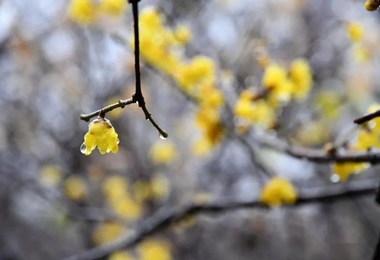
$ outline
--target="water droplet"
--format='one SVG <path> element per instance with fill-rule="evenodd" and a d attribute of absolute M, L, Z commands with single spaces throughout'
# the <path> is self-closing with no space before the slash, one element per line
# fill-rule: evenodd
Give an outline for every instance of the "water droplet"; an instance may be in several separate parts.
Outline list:
<path fill-rule="evenodd" d="M 120 142 L 119 138 L 118 140 L 117 138 L 116 144 L 119 144 Z"/>
<path fill-rule="evenodd" d="M 161 137 L 159 138 L 163 140 L 167 139 L 167 136 L 162 135 L 161 133 L 159 137 Z"/>
<path fill-rule="evenodd" d="M 137 101 L 136 102 L 136 103 L 139 107 L 139 102 Z"/>
<path fill-rule="evenodd" d="M 330 176 L 330 181 L 334 183 L 336 183 L 340 181 L 340 177 L 336 174 L 334 174 Z"/>
<path fill-rule="evenodd" d="M 87 147 L 86 146 L 83 142 L 82 145 L 81 144 L 80 149 L 81 153 L 86 154 Z"/>

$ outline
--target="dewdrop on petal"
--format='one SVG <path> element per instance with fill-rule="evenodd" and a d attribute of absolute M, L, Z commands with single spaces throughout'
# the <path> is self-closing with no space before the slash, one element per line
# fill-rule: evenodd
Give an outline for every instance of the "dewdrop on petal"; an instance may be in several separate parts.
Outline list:
<path fill-rule="evenodd" d="M 111 152 L 114 153 L 118 152 L 118 146 L 119 142 L 118 135 L 109 120 L 105 118 L 99 117 L 93 121 L 89 124 L 89 128 L 88 132 L 84 135 L 84 141 L 80 148 L 81 152 L 86 155 L 89 155 L 97 146 L 100 153 L 103 154 Z"/>

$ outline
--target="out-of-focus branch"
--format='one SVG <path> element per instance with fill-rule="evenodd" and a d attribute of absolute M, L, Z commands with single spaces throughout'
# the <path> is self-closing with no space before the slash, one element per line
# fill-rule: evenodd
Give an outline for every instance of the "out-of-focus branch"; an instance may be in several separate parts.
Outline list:
<path fill-rule="evenodd" d="M 176 207 L 170 209 L 164 208 L 160 210 L 149 218 L 141 222 L 141 223 L 134 233 L 127 235 L 112 243 L 91 249 L 81 254 L 72 256 L 64 260 L 92 260 L 107 256 L 115 251 L 131 247 L 140 242 L 147 237 L 163 229 L 168 227 L 172 224 L 185 218 L 193 215 L 205 213 L 222 213 L 235 210 L 256 208 L 263 209 L 270 209 L 266 205 L 257 200 L 251 201 L 233 201 L 223 198 L 221 198 L 213 202 L 201 204 L 189 204 Z M 361 196 L 375 193 L 378 181 L 367 180 L 360 182 L 355 182 L 348 186 L 344 184 L 334 185 L 331 187 L 324 187 L 301 193 L 295 204 L 286 206 L 292 207 L 309 203 L 327 202 L 352 196 Z"/>
<path fill-rule="evenodd" d="M 325 151 L 321 149 L 314 149 L 296 146 L 292 146 L 278 139 L 262 135 L 255 137 L 255 141 L 264 146 L 268 147 L 272 149 L 289 155 L 296 158 L 309 160 L 310 161 L 319 163 L 342 162 L 367 162 L 372 164 L 376 164 L 380 163 L 380 150 L 372 150 L 360 152 L 361 151 L 339 151 L 331 152 Z"/>

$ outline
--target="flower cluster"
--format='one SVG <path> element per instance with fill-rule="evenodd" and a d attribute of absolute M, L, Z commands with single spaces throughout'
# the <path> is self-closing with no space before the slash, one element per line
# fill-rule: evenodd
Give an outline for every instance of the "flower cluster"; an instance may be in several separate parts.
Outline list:
<path fill-rule="evenodd" d="M 126 8 L 126 0 L 102 0 L 98 1 L 88 0 L 71 0 L 69 5 L 68 14 L 71 20 L 75 21 L 79 24 L 85 25 L 93 23 L 99 18 L 103 16 L 115 16 L 113 17 L 121 16 L 124 12 Z"/>
<path fill-rule="evenodd" d="M 294 204 L 297 199 L 297 192 L 292 183 L 287 180 L 280 177 L 274 177 L 268 182 L 262 190 L 260 197 L 260 201 L 265 204 L 272 207 L 281 205 L 282 204 Z"/>
<path fill-rule="evenodd" d="M 376 118 L 371 121 L 360 128 L 356 138 L 355 142 L 349 146 L 349 149 L 353 151 L 366 151 L 372 148 L 380 148 L 380 118 Z M 349 176 L 353 174 L 358 173 L 365 169 L 369 166 L 368 163 L 360 163 L 347 162 L 343 163 L 334 163 L 333 167 L 333 171 L 338 175 L 341 181 L 345 181 Z M 374 112 L 380 109 L 380 105 L 372 105 L 368 110 L 369 114 L 370 113 Z"/>
<path fill-rule="evenodd" d="M 219 109 L 224 102 L 222 93 L 216 88 L 215 67 L 215 63 L 209 58 L 205 56 L 196 56 L 189 60 L 185 61 L 182 53 L 184 52 L 183 45 L 187 43 L 191 38 L 191 31 L 186 27 L 181 25 L 173 30 L 165 26 L 163 17 L 153 8 L 146 8 L 141 13 L 139 17 L 140 31 L 140 38 L 141 56 L 149 64 L 154 66 L 166 74 L 170 76 L 185 93 L 193 98 L 199 105 L 199 109 L 196 116 L 196 123 L 202 133 L 202 137 L 197 141 L 194 147 L 195 152 L 201 154 L 206 153 L 220 141 L 224 132 L 220 120 L 219 113 Z"/>
<path fill-rule="evenodd" d="M 100 153 L 103 154 L 111 152 L 114 153 L 118 152 L 119 147 L 118 146 L 119 141 L 118 136 L 113 127 L 108 119 L 99 117 L 93 121 L 89 124 L 89 128 L 87 132 L 84 137 L 84 142 L 81 147 L 81 152 L 86 155 L 89 155 L 97 146 Z"/>
<path fill-rule="evenodd" d="M 266 91 L 264 96 L 260 97 L 253 91 L 248 89 L 241 92 L 238 100 L 235 106 L 234 112 L 237 117 L 244 120 L 245 122 L 258 125 L 266 129 L 273 127 L 276 120 L 276 109 L 277 109 L 286 104 L 293 98 L 299 100 L 306 98 L 310 91 L 312 84 L 312 75 L 311 70 L 306 60 L 302 59 L 297 59 L 292 62 L 287 70 L 279 65 L 274 63 L 269 64 L 265 69 L 264 74 L 262 79 L 262 83 Z"/>

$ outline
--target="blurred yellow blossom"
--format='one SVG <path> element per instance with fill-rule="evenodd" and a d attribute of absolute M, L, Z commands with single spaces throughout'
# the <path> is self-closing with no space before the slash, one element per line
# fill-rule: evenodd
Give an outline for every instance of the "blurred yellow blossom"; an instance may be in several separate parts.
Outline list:
<path fill-rule="evenodd" d="M 153 239 L 149 239 L 149 240 L 144 241 L 138 246 L 138 250 L 140 258 L 140 260 L 172 260 L 170 245 L 166 242 L 162 240 Z"/>
<path fill-rule="evenodd" d="M 265 69 L 262 81 L 263 86 L 268 89 L 273 89 L 278 88 L 278 87 L 281 83 L 287 79 L 287 74 L 285 69 L 278 65 L 274 63 L 268 65 Z"/>
<path fill-rule="evenodd" d="M 69 7 L 68 13 L 70 18 L 74 21 L 80 24 L 89 24 L 95 21 L 97 12 L 96 5 L 92 0 L 71 0 Z"/>
<path fill-rule="evenodd" d="M 150 150 L 150 157 L 152 161 L 158 164 L 170 163 L 171 162 L 176 158 L 177 154 L 178 153 L 176 148 L 173 143 L 167 140 L 161 141 L 161 140 L 155 143 L 154 143 Z"/>
<path fill-rule="evenodd" d="M 177 41 L 181 44 L 185 44 L 189 41 L 191 37 L 191 33 L 190 29 L 187 26 L 181 25 L 179 26 L 178 26 L 174 32 L 175 37 Z"/>
<path fill-rule="evenodd" d="M 127 2 L 126 0 L 100 0 L 99 4 L 99 9 L 104 13 L 111 16 L 119 16 L 123 14 L 126 8 Z"/>
<path fill-rule="evenodd" d="M 353 57 L 359 62 L 366 62 L 370 59 L 371 55 L 370 51 L 364 45 L 360 43 L 359 43 L 352 45 Z"/>
<path fill-rule="evenodd" d="M 98 149 L 101 154 L 108 153 L 112 151 L 114 153 L 118 152 L 119 147 L 118 146 L 119 141 L 118 136 L 113 127 L 108 119 L 99 117 L 92 121 L 89 125 L 89 129 L 84 138 L 84 142 L 81 147 L 81 152 L 88 156 L 98 145 Z"/>
<path fill-rule="evenodd" d="M 64 186 L 64 192 L 67 197 L 74 200 L 79 200 L 83 199 L 86 195 L 87 191 L 87 187 L 86 183 L 84 179 L 78 176 L 71 176 L 65 181 Z"/>
<path fill-rule="evenodd" d="M 135 258 L 128 253 L 124 251 L 117 251 L 113 253 L 108 257 L 108 260 L 135 260 Z"/>
<path fill-rule="evenodd" d="M 330 137 L 330 132 L 327 124 L 323 121 L 319 120 L 320 121 L 312 121 L 304 124 L 296 131 L 295 136 L 296 141 L 297 141 L 302 144 L 307 145 L 320 145 L 325 143 L 329 141 Z"/>
<path fill-rule="evenodd" d="M 125 234 L 126 230 L 124 226 L 118 223 L 114 222 L 103 222 L 105 223 L 101 223 L 94 229 L 92 237 L 93 240 L 96 245 L 102 245 L 113 241 Z"/>
<path fill-rule="evenodd" d="M 117 214 L 123 219 L 129 221 L 138 219 L 141 215 L 143 210 L 142 209 L 141 205 L 135 201 L 128 195 L 127 195 L 117 199 L 111 199 L 110 198 L 109 203 L 111 207 L 115 212 Z"/>
<path fill-rule="evenodd" d="M 370 129 L 368 129 L 365 127 L 360 129 L 355 143 L 353 146 L 354 149 L 359 150 L 366 150 L 372 147 L 380 148 L 379 133 Z"/>
<path fill-rule="evenodd" d="M 43 166 L 40 172 L 40 180 L 42 184 L 48 187 L 54 187 L 56 186 L 61 182 L 62 178 L 62 173 L 60 169 L 57 165 L 48 164 L 48 165 Z"/>
<path fill-rule="evenodd" d="M 116 175 L 108 177 L 107 178 L 103 185 L 103 192 L 106 196 L 109 199 L 113 199 L 117 200 L 127 195 L 128 193 L 128 187 L 127 183 L 126 178 L 120 175 Z"/>
<path fill-rule="evenodd" d="M 294 204 L 297 199 L 297 190 L 293 187 L 292 183 L 287 180 L 280 177 L 273 177 L 264 187 L 261 192 L 260 201 L 265 204 L 272 207 L 274 206 L 278 206 L 282 204 Z"/>
<path fill-rule="evenodd" d="M 305 59 L 297 59 L 292 61 L 289 68 L 289 78 L 293 81 L 294 85 L 293 97 L 297 99 L 302 99 L 306 98 L 310 91 L 312 84 L 312 74 L 311 69 L 308 63 Z"/>
<path fill-rule="evenodd" d="M 208 107 L 204 107 L 199 109 L 196 115 L 196 124 L 202 132 L 202 137 L 195 143 L 193 148 L 193 152 L 198 155 L 203 155 L 210 151 L 216 144 L 220 142 L 225 132 L 223 127 L 220 121 L 220 118 L 217 110 Z"/>
<path fill-rule="evenodd" d="M 349 37 L 351 41 L 358 41 L 362 39 L 363 35 L 363 27 L 357 22 L 349 22 L 346 27 L 347 32 L 348 36 Z"/>
<path fill-rule="evenodd" d="M 166 178 L 162 176 L 154 176 L 148 181 L 140 181 L 136 182 L 133 186 L 133 194 L 137 201 L 142 202 L 149 199 L 159 199 L 167 196 L 167 195 L 170 190 L 169 184 L 167 178 Z"/>
<path fill-rule="evenodd" d="M 314 103 L 317 108 L 319 108 L 322 115 L 331 120 L 336 119 L 339 115 L 340 110 L 339 109 L 342 103 L 342 98 L 337 92 L 331 91 L 320 91 L 316 96 L 314 100 Z"/>
<path fill-rule="evenodd" d="M 333 172 L 335 172 L 339 177 L 341 182 L 342 181 L 346 181 L 348 177 L 352 174 L 354 174 L 358 173 L 368 167 L 368 164 L 364 163 L 345 162 L 343 163 L 334 163 L 332 168 Z"/>

